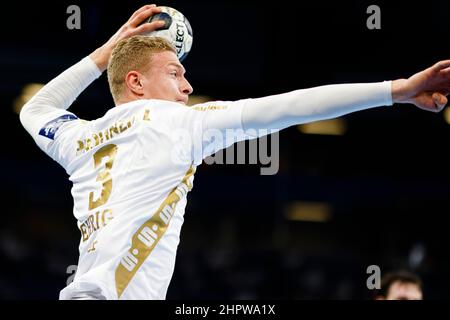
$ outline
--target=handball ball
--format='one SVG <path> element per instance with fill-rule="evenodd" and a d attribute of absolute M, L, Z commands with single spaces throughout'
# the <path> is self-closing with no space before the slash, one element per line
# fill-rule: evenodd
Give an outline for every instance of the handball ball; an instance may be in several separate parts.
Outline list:
<path fill-rule="evenodd" d="M 191 50 L 193 41 L 193 34 L 191 26 L 186 17 L 179 11 L 173 8 L 165 6 L 160 6 L 163 12 L 153 15 L 143 23 L 161 20 L 165 22 L 164 26 L 145 35 L 148 36 L 156 36 L 165 38 L 171 42 L 176 49 L 179 60 L 183 61 Z"/>

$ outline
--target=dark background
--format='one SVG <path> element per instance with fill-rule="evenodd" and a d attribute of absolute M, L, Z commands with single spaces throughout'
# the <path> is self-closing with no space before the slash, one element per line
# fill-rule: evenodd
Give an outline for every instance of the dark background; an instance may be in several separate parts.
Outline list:
<path fill-rule="evenodd" d="M 280 133 L 280 171 L 275 176 L 260 176 L 258 165 L 202 165 L 198 169 L 186 212 L 174 276 L 166 298 L 241 299 L 370 299 L 371 293 L 366 286 L 368 265 L 378 265 L 383 272 L 407 267 L 421 276 L 425 285 L 425 297 L 429 299 L 448 299 L 450 275 L 448 216 L 450 209 L 450 176 L 447 139 L 450 135 L 450 128 L 443 115 L 424 112 L 411 105 L 394 105 L 346 115 L 347 131 L 343 136 L 307 135 L 292 127 Z M 352 1 L 304 1 L 293 3 L 283 1 L 167 1 L 156 4 L 175 7 L 187 16 L 194 30 L 194 47 L 184 63 L 195 93 L 222 100 L 256 97 L 325 84 L 351 82 L 372 82 L 406 77 L 442 59 L 450 59 L 448 16 L 450 3 L 443 1 L 410 2 Z M 79 233 L 72 212 L 71 186 L 63 169 L 40 150 L 22 127 L 13 106 L 24 85 L 34 82 L 45 83 L 104 43 L 144 1 L 74 1 L 17 1 L 2 9 L 0 23 L 0 114 L 2 134 L 0 153 L 0 189 L 2 205 L 0 229 L 0 299 L 57 299 L 69 276 L 67 267 L 77 264 Z M 94 119 L 101 116 L 113 105 L 104 74 L 80 96 L 71 109 L 81 118 Z M 297 201 L 326 203 L 331 209 L 331 219 L 326 222 L 295 221 L 287 219 L 286 208 Z M 81 30 L 68 30 L 66 7 L 75 3 L 81 7 Z M 366 9 L 371 3 L 381 7 L 381 30 L 368 30 Z"/>

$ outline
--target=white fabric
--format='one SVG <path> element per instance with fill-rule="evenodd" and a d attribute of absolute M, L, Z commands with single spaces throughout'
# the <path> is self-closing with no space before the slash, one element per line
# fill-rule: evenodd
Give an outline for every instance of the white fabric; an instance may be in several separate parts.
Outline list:
<path fill-rule="evenodd" d="M 333 118 L 357 111 L 375 107 L 392 105 L 391 85 L 391 81 L 385 81 L 374 83 L 344 84 L 329 85 L 299 90 L 286 93 L 249 100 L 244 109 L 243 114 L 243 123 L 245 129 L 253 128 L 282 129 L 294 125 Z"/>
<path fill-rule="evenodd" d="M 101 118 L 91 121 L 80 120 L 72 113 L 65 110 L 87 86 L 99 76 L 100 72 L 93 61 L 87 57 L 50 82 L 23 107 L 20 116 L 21 122 L 42 150 L 64 167 L 73 183 L 74 214 L 82 235 L 79 248 L 80 258 L 74 281 L 59 294 L 61 299 L 98 296 L 108 299 L 164 299 L 172 276 L 186 202 L 187 187 L 192 185 L 193 175 L 183 182 L 183 178 L 190 169 L 195 169 L 205 157 L 238 141 L 255 137 L 245 132 L 244 128 L 278 130 L 294 124 L 334 117 L 350 112 L 372 107 L 392 104 L 390 96 L 390 83 L 358 84 L 337 85 L 297 91 L 276 96 L 235 101 L 214 101 L 189 108 L 177 103 L 160 100 L 138 100 L 112 108 Z M 116 273 L 127 255 L 132 251 L 132 240 L 165 202 L 173 190 L 180 198 L 173 205 L 173 214 L 165 232 L 147 257 L 123 291 L 118 290 Z M 107 199 L 106 203 L 98 203 L 94 209 L 88 206 L 99 199 Z"/>
<path fill-rule="evenodd" d="M 242 131 L 241 117 L 243 101 L 231 102 L 222 101 L 209 103 L 189 108 L 177 103 L 159 100 L 137 100 L 111 109 L 102 118 L 92 121 L 63 117 L 74 114 L 64 110 L 74 99 L 97 75 L 95 66 L 85 59 L 48 84 L 23 108 L 20 116 L 22 123 L 41 149 L 63 166 L 73 182 L 74 214 L 82 235 L 79 248 L 80 256 L 74 281 L 59 294 L 61 299 L 98 296 L 108 299 L 164 299 L 173 272 L 186 201 L 186 194 L 182 192 L 166 231 L 144 263 L 138 270 L 119 298 L 116 288 L 115 272 L 130 248 L 132 238 L 138 231 L 154 214 L 174 188 L 184 189 L 181 181 L 191 167 L 195 169 L 204 157 L 245 137 L 244 133 L 235 139 L 227 139 L 226 130 L 235 129 Z M 95 167 L 95 153 L 104 147 L 112 145 L 118 146 L 110 170 L 112 184 L 111 191 L 106 203 L 93 209 L 89 209 L 90 197 L 94 200 L 102 197 L 103 184 L 99 177 L 112 157 L 105 155 Z M 226 141 L 215 139 L 217 135 L 203 135 L 212 128 L 220 130 Z M 64 92 L 65 95 L 55 94 L 51 92 Z M 189 185 L 194 181 L 191 175 Z"/>

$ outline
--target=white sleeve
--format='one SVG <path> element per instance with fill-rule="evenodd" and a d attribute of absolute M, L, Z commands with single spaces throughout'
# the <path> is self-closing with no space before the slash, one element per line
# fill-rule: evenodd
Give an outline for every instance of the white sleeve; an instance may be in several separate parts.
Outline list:
<path fill-rule="evenodd" d="M 170 117 L 174 131 L 173 134 L 178 137 L 185 137 L 185 143 L 189 142 L 193 147 L 193 156 L 195 164 L 200 164 L 204 158 L 235 143 L 240 141 L 255 138 L 245 132 L 242 126 L 242 111 L 247 100 L 229 101 L 213 101 L 188 107 L 183 107 L 178 104 L 172 108 L 173 112 Z M 165 112 L 170 112 L 167 107 Z"/>
<path fill-rule="evenodd" d="M 22 107 L 20 114 L 20 120 L 23 126 L 33 138 L 40 148 L 55 160 L 59 162 L 64 142 L 63 136 L 63 132 L 83 122 L 72 113 L 66 110 L 86 87 L 102 74 L 93 60 L 89 57 L 86 57 L 79 62 L 62 73 L 47 84 Z"/>
<path fill-rule="evenodd" d="M 216 101 L 194 106 L 187 113 L 185 117 L 181 117 L 185 123 L 189 124 L 194 137 L 194 146 L 197 152 L 194 158 L 197 162 L 206 157 L 239 141 L 251 139 L 273 133 L 293 125 L 338 117 L 353 112 L 380 106 L 392 105 L 391 81 L 373 83 L 341 84 L 323 86 L 289 92 L 287 93 L 260 98 L 235 101 Z"/>
<path fill-rule="evenodd" d="M 251 99 L 245 104 L 242 117 L 243 126 L 246 130 L 250 128 L 257 129 L 273 129 L 280 130 L 293 125 L 338 117 L 353 112 L 380 106 L 392 105 L 391 81 L 373 83 L 339 84 L 323 86 L 306 89 L 298 90 L 282 94 L 253 99 Z"/>

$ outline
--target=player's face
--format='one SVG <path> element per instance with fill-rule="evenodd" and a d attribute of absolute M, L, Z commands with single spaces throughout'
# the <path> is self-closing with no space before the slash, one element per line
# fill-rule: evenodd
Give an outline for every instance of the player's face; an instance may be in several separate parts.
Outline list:
<path fill-rule="evenodd" d="M 416 284 L 412 283 L 405 283 L 399 282 L 397 281 L 392 284 L 389 289 L 386 299 L 389 300 L 422 300 L 422 293 L 420 289 Z"/>
<path fill-rule="evenodd" d="M 188 96 L 192 93 L 193 89 L 184 76 L 185 70 L 179 61 L 175 53 L 168 51 L 153 54 L 151 64 L 149 70 L 143 74 L 144 99 L 158 99 L 171 101 L 186 104 L 188 100 Z"/>

